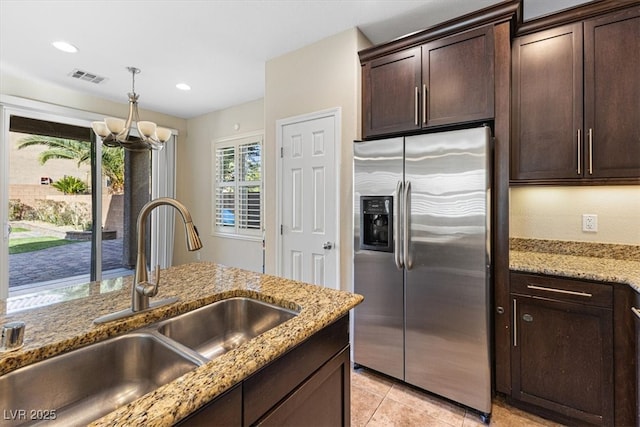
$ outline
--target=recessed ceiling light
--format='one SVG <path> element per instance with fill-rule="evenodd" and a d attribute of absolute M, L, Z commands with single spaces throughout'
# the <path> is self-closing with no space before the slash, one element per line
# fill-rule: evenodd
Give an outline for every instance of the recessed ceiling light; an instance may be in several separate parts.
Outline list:
<path fill-rule="evenodd" d="M 191 90 L 191 88 L 188 84 L 184 83 L 179 83 L 175 85 L 177 86 L 176 87 L 181 90 L 186 91 L 187 91 Z"/>
<path fill-rule="evenodd" d="M 74 53 L 78 52 L 78 48 L 71 44 L 67 42 L 63 41 L 57 41 L 52 43 L 53 46 L 60 50 L 64 52 L 70 53 Z"/>

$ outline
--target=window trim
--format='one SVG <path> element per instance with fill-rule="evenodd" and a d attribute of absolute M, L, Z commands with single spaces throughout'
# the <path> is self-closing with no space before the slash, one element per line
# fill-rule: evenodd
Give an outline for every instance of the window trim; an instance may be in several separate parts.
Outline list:
<path fill-rule="evenodd" d="M 211 236 L 251 241 L 262 241 L 264 229 L 264 165 L 265 161 L 264 156 L 264 135 L 263 130 L 231 137 L 214 140 L 211 145 L 212 170 L 211 189 Z M 216 208 L 218 183 L 217 180 L 217 161 L 216 157 L 218 148 L 233 146 L 236 154 L 239 146 L 252 142 L 259 142 L 261 149 L 260 169 L 261 179 L 258 184 L 260 187 L 260 228 L 242 231 L 238 227 L 237 221 L 234 226 L 233 231 L 223 230 L 216 225 Z M 235 180 L 233 185 L 235 186 L 234 199 L 236 203 L 239 185 L 239 181 Z"/>

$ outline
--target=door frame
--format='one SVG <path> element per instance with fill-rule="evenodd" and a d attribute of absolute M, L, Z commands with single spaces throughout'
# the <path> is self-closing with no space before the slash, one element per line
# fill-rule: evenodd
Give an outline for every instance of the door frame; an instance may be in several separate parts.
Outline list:
<path fill-rule="evenodd" d="M 0 286 L 0 300 L 5 300 L 9 297 L 8 212 L 9 153 L 8 146 L 10 123 L 10 117 L 13 115 L 86 127 L 91 127 L 91 122 L 103 120 L 106 115 L 9 95 L 0 94 Z M 160 152 L 152 152 L 152 166 L 163 166 L 167 169 L 152 171 L 152 181 L 151 185 L 152 197 L 166 196 L 175 197 L 176 143 L 178 133 L 177 129 L 172 129 L 172 144 Z M 151 226 L 157 229 L 167 230 L 166 234 L 153 233 L 151 237 L 151 265 L 160 264 L 162 268 L 170 267 L 172 259 L 174 212 L 160 217 L 157 212 L 152 212 Z M 95 233 L 96 259 L 102 259 L 102 233 Z M 97 197 L 94 208 L 101 222 L 102 197 Z M 102 270 L 100 262 L 96 271 L 96 281 L 102 280 Z M 95 175 L 102 176 L 101 161 L 96 164 Z M 97 144 L 97 158 L 101 159 L 101 144 Z"/>
<path fill-rule="evenodd" d="M 7 183 L 0 185 L 0 222 L 2 229 L 2 235 L 0 253 L 0 299 L 6 300 L 9 295 L 9 267 L 8 244 L 9 237 L 8 228 L 8 207 L 9 155 L 8 144 L 10 128 L 10 116 L 15 115 L 35 119 L 86 127 L 90 127 L 91 121 L 102 119 L 98 114 L 21 98 L 7 95 L 1 95 L 0 100 L 0 147 L 0 161 L 1 165 L 0 172 L 0 182 Z M 96 236 L 97 258 L 101 256 L 101 236 L 98 232 Z M 102 198 L 98 197 L 96 201 L 98 205 L 94 207 L 100 216 Z M 101 164 L 99 161 L 96 166 L 96 174 L 101 174 Z M 101 277 L 101 268 L 96 273 L 98 281 Z M 96 155 L 101 159 L 101 144 Z"/>
<path fill-rule="evenodd" d="M 336 174 L 336 187 L 334 193 L 334 201 L 335 209 L 334 216 L 336 223 L 336 234 L 333 249 L 336 254 L 336 268 L 334 281 L 336 289 L 341 289 L 340 273 L 341 269 L 341 246 L 340 246 L 342 230 L 339 220 L 341 208 L 340 202 L 341 172 L 341 148 L 342 144 L 341 131 L 342 127 L 341 116 L 341 106 L 327 109 L 277 120 L 276 121 L 276 153 L 281 152 L 283 144 L 284 127 L 288 125 L 330 117 L 334 118 L 334 170 Z M 282 157 L 276 155 L 277 156 L 276 167 L 276 220 L 274 225 L 276 229 L 276 254 L 275 258 L 276 266 L 276 276 L 282 276 L 282 235 L 277 229 L 282 223 L 282 204 L 283 200 L 282 187 Z"/>

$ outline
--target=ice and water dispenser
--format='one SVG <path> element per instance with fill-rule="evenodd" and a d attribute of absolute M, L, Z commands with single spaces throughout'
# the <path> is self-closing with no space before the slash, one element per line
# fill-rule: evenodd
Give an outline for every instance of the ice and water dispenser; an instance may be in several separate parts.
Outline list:
<path fill-rule="evenodd" d="M 393 196 L 360 196 L 360 203 L 361 210 L 360 215 L 361 232 L 360 249 L 378 251 L 393 252 Z"/>

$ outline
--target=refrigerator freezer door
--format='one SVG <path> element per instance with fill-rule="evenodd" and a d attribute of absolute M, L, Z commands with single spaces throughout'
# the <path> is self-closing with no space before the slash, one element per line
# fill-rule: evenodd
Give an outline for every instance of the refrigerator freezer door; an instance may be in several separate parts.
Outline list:
<path fill-rule="evenodd" d="M 487 214 L 489 171 L 490 129 L 485 127 L 464 130 L 407 137 L 405 143 L 405 182 L 411 182 L 408 254 L 404 255 L 410 262 L 405 281 L 406 321 L 405 362 L 405 381 L 412 384 L 486 413 L 491 412 L 491 380 L 489 343 Z"/>
<path fill-rule="evenodd" d="M 389 139 L 354 143 L 354 291 L 364 296 L 364 301 L 354 309 L 354 362 L 399 379 L 404 379 L 404 353 L 403 271 L 396 266 L 395 253 L 366 250 L 360 250 L 361 227 L 360 220 L 360 196 L 393 196 L 394 208 L 393 229 L 394 241 L 392 247 L 397 248 L 396 244 L 400 228 L 398 222 L 398 183 L 402 182 L 403 164 L 403 138 Z"/>

